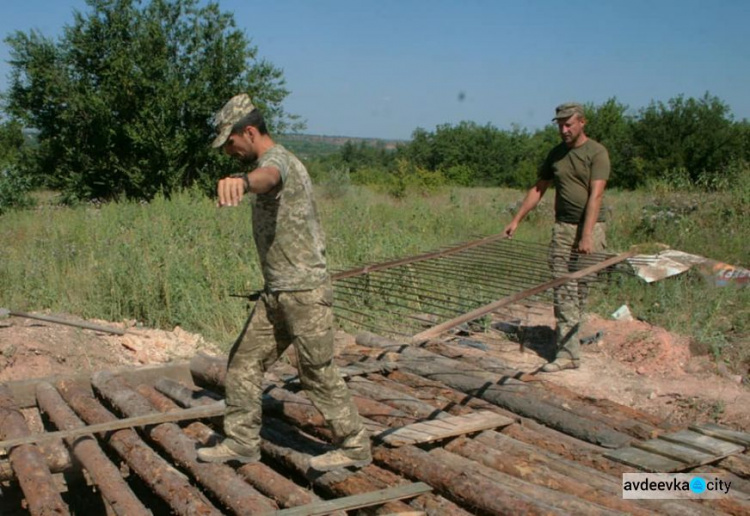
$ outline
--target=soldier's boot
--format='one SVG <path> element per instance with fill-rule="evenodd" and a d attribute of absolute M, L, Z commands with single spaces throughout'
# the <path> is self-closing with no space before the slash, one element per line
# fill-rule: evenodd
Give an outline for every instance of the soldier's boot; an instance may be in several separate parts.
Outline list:
<path fill-rule="evenodd" d="M 544 365 L 541 369 L 542 372 L 557 372 L 570 369 L 578 369 L 580 366 L 580 360 L 567 357 L 559 357 L 554 361 Z"/>
<path fill-rule="evenodd" d="M 361 430 L 345 439 L 340 448 L 312 458 L 310 461 L 310 467 L 318 471 L 329 471 L 334 469 L 351 467 L 358 468 L 364 467 L 372 462 L 370 443 L 369 436 L 367 430 L 363 427 Z"/>
<path fill-rule="evenodd" d="M 232 461 L 242 463 L 250 463 L 259 462 L 261 458 L 260 450 L 256 450 L 249 453 L 243 450 L 243 453 L 239 453 L 227 444 L 228 440 L 225 440 L 211 447 L 205 447 L 197 449 L 197 456 L 200 462 L 220 463 Z"/>

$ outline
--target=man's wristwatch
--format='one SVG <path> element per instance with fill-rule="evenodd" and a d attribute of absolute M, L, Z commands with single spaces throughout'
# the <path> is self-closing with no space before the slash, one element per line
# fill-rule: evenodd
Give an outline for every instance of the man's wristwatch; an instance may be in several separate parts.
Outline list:
<path fill-rule="evenodd" d="M 243 179 L 244 186 L 244 190 L 246 193 L 250 191 L 251 183 L 250 185 L 249 174 L 245 173 L 239 173 L 235 174 L 232 174 L 231 177 L 235 178 L 239 178 Z"/>

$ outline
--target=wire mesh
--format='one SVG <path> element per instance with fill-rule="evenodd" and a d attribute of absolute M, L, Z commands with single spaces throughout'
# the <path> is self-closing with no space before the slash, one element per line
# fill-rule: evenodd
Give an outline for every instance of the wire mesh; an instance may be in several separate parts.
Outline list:
<path fill-rule="evenodd" d="M 424 330 L 453 319 L 505 297 L 533 289 L 554 279 L 549 264 L 549 249 L 547 245 L 500 238 L 493 236 L 416 256 L 334 273 L 334 313 L 341 328 L 352 333 L 363 330 L 373 331 L 386 336 L 412 336 Z M 554 304 L 552 289 L 526 297 L 523 301 L 497 311 L 495 318 L 522 322 L 533 316 L 549 312 Z M 625 264 L 618 264 L 584 279 L 591 286 L 610 281 L 619 273 L 630 273 Z M 570 256 L 573 263 L 572 272 L 600 262 L 613 255 L 604 253 Z M 492 315 L 488 314 L 472 324 L 488 328 Z"/>

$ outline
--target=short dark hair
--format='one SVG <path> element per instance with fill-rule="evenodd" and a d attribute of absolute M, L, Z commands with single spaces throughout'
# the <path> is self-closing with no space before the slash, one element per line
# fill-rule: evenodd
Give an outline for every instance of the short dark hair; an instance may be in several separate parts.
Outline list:
<path fill-rule="evenodd" d="M 236 134 L 243 131 L 245 127 L 250 126 L 257 128 L 260 134 L 265 135 L 269 133 L 262 113 L 256 108 L 244 116 L 236 123 L 232 127 L 231 133 Z"/>

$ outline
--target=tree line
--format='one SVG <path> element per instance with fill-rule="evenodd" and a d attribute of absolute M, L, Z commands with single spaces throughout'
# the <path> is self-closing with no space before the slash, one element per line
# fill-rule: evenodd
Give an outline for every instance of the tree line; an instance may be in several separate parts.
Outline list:
<path fill-rule="evenodd" d="M 586 104 L 587 134 L 608 147 L 612 166 L 611 187 L 636 189 L 655 181 L 670 181 L 676 186 L 698 186 L 710 189 L 728 185 L 738 173 L 746 172 L 750 157 L 750 124 L 747 120 L 735 121 L 728 105 L 718 98 L 707 93 L 701 98 L 674 97 L 666 102 L 654 101 L 648 106 L 636 111 L 612 98 L 600 105 Z M 472 122 L 461 122 L 455 125 L 445 124 L 430 132 L 420 127 L 414 131 L 410 140 L 393 152 L 363 144 L 346 144 L 338 153 L 316 159 L 312 168 L 324 177 L 326 170 L 348 169 L 354 182 L 381 183 L 398 176 L 400 168 L 416 179 L 421 175 L 439 183 L 467 186 L 499 186 L 527 188 L 534 182 L 539 167 L 548 151 L 561 140 L 554 123 L 534 132 L 518 127 L 505 130 Z"/>
<path fill-rule="evenodd" d="M 212 115 L 224 100 L 241 91 L 248 92 L 265 114 L 272 133 L 298 132 L 305 125 L 282 107 L 288 93 L 282 71 L 261 57 L 246 35 L 237 28 L 232 14 L 221 11 L 217 3 L 202 4 L 197 0 L 86 0 L 87 12 L 77 12 L 56 42 L 36 31 L 11 33 L 4 40 L 10 48 L 10 85 L 0 98 L 0 210 L 27 202 L 23 192 L 42 187 L 60 191 L 66 201 L 144 199 L 196 186 L 210 193 L 216 180 L 238 165 L 208 147 Z M 624 188 L 638 188 L 655 178 L 672 177 L 687 184 L 719 185 L 750 160 L 750 128 L 746 120 L 735 121 L 727 104 L 707 92 L 702 98 L 675 97 L 666 102 L 654 102 L 634 113 L 614 98 L 600 105 L 587 105 L 588 134 L 609 147 L 613 168 L 612 185 Z M 393 150 L 348 143 L 335 153 L 309 161 L 311 172 L 319 181 L 347 181 L 386 185 L 398 194 L 407 184 L 528 187 L 533 181 L 545 153 L 560 140 L 553 125 L 532 132 L 518 126 L 505 130 L 468 122 L 440 125 L 433 131 L 417 128 L 409 141 Z"/>

